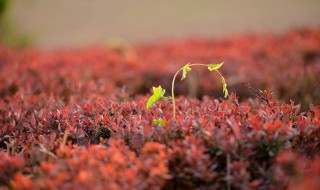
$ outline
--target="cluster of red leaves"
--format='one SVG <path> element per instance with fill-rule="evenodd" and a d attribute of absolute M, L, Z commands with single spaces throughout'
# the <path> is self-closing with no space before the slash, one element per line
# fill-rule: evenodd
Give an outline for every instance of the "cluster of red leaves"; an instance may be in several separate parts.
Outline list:
<path fill-rule="evenodd" d="M 233 92 L 226 101 L 205 97 L 201 100 L 181 97 L 176 99 L 177 107 L 176 121 L 172 117 L 172 106 L 170 101 L 162 100 L 150 109 L 146 109 L 147 96 L 139 95 L 152 85 L 154 80 L 168 85 L 177 66 L 190 61 L 211 63 L 221 59 L 227 63 L 222 72 L 231 83 L 234 77 L 244 77 L 255 86 L 283 88 L 291 95 L 296 93 L 306 93 L 306 97 L 318 99 L 320 90 L 314 81 L 319 79 L 319 65 L 320 37 L 319 28 L 290 32 L 281 37 L 245 37 L 219 41 L 190 40 L 181 42 L 136 47 L 134 51 L 120 48 L 111 50 L 96 49 L 68 52 L 38 52 L 31 50 L 0 50 L 0 189 L 184 189 L 202 188 L 219 189 L 319 189 L 320 167 L 320 105 L 309 104 L 307 111 L 301 113 L 300 106 L 293 102 L 283 103 L 273 98 L 267 90 L 260 94 L 269 102 L 262 99 L 248 99 L 240 102 Z M 210 76 L 206 75 L 198 81 L 204 92 L 215 87 L 213 82 L 207 85 Z M 304 67 L 308 83 L 298 83 L 289 76 L 297 76 Z M 304 84 L 313 85 L 312 95 L 298 85 Z M 166 125 L 153 124 L 154 119 L 166 120 Z M 294 91 L 291 87 L 300 88 L 299 92 Z M 241 89 L 237 94 L 243 98 Z M 236 88 L 235 84 L 229 86 Z M 120 87 L 126 85 L 126 89 Z"/>
<path fill-rule="evenodd" d="M 111 140 L 107 146 L 95 145 L 90 146 L 90 148 L 78 147 L 75 145 L 62 146 L 56 150 L 56 156 L 52 158 L 42 159 L 37 165 L 33 166 L 31 175 L 24 175 L 21 173 L 16 173 L 11 182 L 13 189 L 151 189 L 153 188 L 160 189 L 169 177 L 165 159 L 166 153 L 165 146 L 158 143 L 152 142 L 147 142 L 140 152 L 139 158 L 132 150 L 131 152 L 122 140 Z"/>
<path fill-rule="evenodd" d="M 1 157 L 1 184 L 10 186 L 16 189 L 54 189 L 81 188 L 86 189 L 94 183 L 96 189 L 146 189 L 153 188 L 158 189 L 195 188 L 195 187 L 224 189 L 228 186 L 233 188 L 266 189 L 282 187 L 290 189 L 299 185 L 309 185 L 306 187 L 318 187 L 319 167 L 315 167 L 320 157 L 319 135 L 320 131 L 320 106 L 310 105 L 310 110 L 306 113 L 299 113 L 299 105 L 289 104 L 281 104 L 275 99 L 270 100 L 271 107 L 257 100 L 248 100 L 240 103 L 233 93 L 228 100 L 222 102 L 206 97 L 202 100 L 179 98 L 177 102 L 178 108 L 176 121 L 172 120 L 170 101 L 163 101 L 147 111 L 145 107 L 146 97 L 142 96 L 122 103 L 119 99 L 109 100 L 96 99 L 86 103 L 78 102 L 76 106 L 70 105 L 63 109 L 54 111 L 32 110 L 24 105 L 32 104 L 27 100 L 22 100 L 17 97 L 8 104 L 1 107 Z M 153 120 L 161 118 L 168 122 L 164 126 L 153 124 Z M 291 151 L 292 155 L 287 156 L 283 153 L 277 156 L 278 151 L 282 152 Z M 297 170 L 298 174 L 287 171 L 289 166 Z M 67 146 L 63 141 L 67 134 Z M 299 175 L 299 181 L 293 180 Z"/>

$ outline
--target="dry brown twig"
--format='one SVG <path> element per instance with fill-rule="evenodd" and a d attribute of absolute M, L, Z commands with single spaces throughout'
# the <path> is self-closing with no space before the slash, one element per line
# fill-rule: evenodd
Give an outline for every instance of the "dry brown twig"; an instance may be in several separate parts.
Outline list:
<path fill-rule="evenodd" d="M 269 99 L 265 96 L 261 90 L 258 91 L 256 90 L 252 87 L 251 87 L 249 83 L 245 84 L 247 83 L 243 83 L 243 85 L 250 89 L 254 94 L 256 97 L 264 101 L 265 101 L 268 106 L 272 111 L 274 114 L 275 112 L 270 103 Z"/>

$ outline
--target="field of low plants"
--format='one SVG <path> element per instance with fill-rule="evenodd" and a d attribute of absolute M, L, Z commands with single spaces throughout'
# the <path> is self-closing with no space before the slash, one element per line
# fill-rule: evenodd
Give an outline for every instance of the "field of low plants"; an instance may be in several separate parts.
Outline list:
<path fill-rule="evenodd" d="M 70 50 L 44 51 L 29 49 L 16 49 L 0 46 L 0 189 L 170 189 L 255 189 L 320 190 L 320 28 L 302 28 L 288 31 L 280 35 L 251 35 L 220 39 L 191 39 L 130 45 L 121 40 L 114 40 L 104 46 Z"/>

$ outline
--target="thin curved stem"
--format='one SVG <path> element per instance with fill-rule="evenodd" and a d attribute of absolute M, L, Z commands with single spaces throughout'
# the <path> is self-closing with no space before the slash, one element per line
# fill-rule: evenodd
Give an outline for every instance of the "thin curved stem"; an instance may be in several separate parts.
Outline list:
<path fill-rule="evenodd" d="M 185 66 L 190 66 L 188 67 L 197 66 L 202 66 L 207 67 L 211 64 L 203 64 L 199 63 L 196 63 L 192 64 L 188 64 L 178 70 L 175 74 L 172 81 L 171 93 L 173 108 L 173 118 L 175 121 L 176 113 L 176 109 L 175 100 L 174 91 L 175 81 L 177 76 L 180 71 L 182 71 Z M 219 74 L 222 79 L 223 81 L 224 79 L 221 73 L 216 69 L 214 70 Z M 225 82 L 224 80 L 223 82 Z"/>
<path fill-rule="evenodd" d="M 191 64 L 188 66 L 203 66 L 207 67 L 211 64 L 206 64 L 194 63 L 196 64 Z M 219 77 L 223 77 L 221 73 L 216 69 L 215 71 L 221 76 Z"/>
<path fill-rule="evenodd" d="M 172 81 L 171 95 L 172 99 L 173 109 L 173 119 L 175 120 L 176 113 L 175 108 L 175 106 L 176 108 L 175 103 L 174 88 L 175 80 L 178 74 L 182 69 L 181 67 L 175 74 Z"/>
<path fill-rule="evenodd" d="M 208 67 L 208 64 L 195 63 L 193 64 L 189 64 L 190 68 L 192 66 L 203 66 Z"/>
<path fill-rule="evenodd" d="M 221 76 L 219 77 L 223 77 L 221 73 L 217 70 L 214 70 Z"/>
<path fill-rule="evenodd" d="M 172 99 L 173 109 L 173 118 L 175 121 L 176 114 L 176 110 L 175 99 L 174 92 L 175 80 L 179 72 L 182 71 L 183 67 L 179 69 L 175 74 L 172 81 L 171 95 Z M 190 64 L 188 65 L 189 67 L 194 66 L 203 66 L 207 67 L 209 65 L 204 64 L 196 63 L 194 64 Z"/>

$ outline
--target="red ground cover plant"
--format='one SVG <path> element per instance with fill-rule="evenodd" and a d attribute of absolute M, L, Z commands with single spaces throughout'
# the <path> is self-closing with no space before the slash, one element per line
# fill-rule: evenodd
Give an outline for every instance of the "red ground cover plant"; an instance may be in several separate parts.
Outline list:
<path fill-rule="evenodd" d="M 315 28 L 291 31 L 282 36 L 266 36 L 260 37 L 248 36 L 217 41 L 209 40 L 193 40 L 137 46 L 132 50 L 119 49 L 93 48 L 82 50 L 51 52 L 42 52 L 34 50 L 16 50 L 1 48 L 0 53 L 0 189 L 209 189 L 319 189 L 320 169 L 320 122 L 319 87 L 316 83 L 319 79 L 320 30 Z M 216 99 L 211 96 L 217 94 L 222 97 L 221 89 L 210 75 L 200 74 L 188 83 L 177 84 L 175 92 L 182 93 L 199 83 L 198 97 L 208 92 L 208 96 L 197 98 L 176 97 L 176 120 L 173 119 L 171 101 L 163 100 L 146 110 L 146 104 L 150 87 L 161 83 L 169 89 L 173 73 L 187 62 L 216 62 L 221 60 L 226 61 L 221 71 L 224 75 L 231 93 L 228 99 Z M 250 82 L 252 86 L 263 89 L 273 87 L 274 96 L 270 90 L 260 91 L 258 98 L 248 98 L 248 94 L 257 95 L 245 86 L 237 85 L 242 82 Z M 164 125 L 152 122 L 159 119 L 166 121 Z M 300 100 L 301 105 L 288 98 Z"/>

